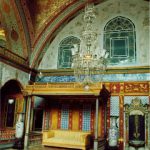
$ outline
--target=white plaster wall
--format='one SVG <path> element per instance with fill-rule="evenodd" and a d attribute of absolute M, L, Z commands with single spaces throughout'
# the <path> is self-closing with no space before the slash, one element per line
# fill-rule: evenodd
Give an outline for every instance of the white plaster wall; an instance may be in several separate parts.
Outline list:
<path fill-rule="evenodd" d="M 105 26 L 107 22 L 117 16 L 122 16 L 128 18 L 135 24 L 136 34 L 136 48 L 137 54 L 136 58 L 137 58 L 136 62 L 131 64 L 126 64 L 126 66 L 142 66 L 149 65 L 149 59 L 150 55 L 149 48 L 149 19 L 149 2 L 147 2 L 143 0 L 109 0 L 100 4 L 95 7 L 97 17 L 94 24 L 93 23 L 93 28 L 97 31 L 98 35 L 98 46 L 100 46 L 100 48 L 103 48 L 103 31 Z M 65 38 L 69 36 L 75 36 L 79 38 L 80 38 L 83 27 L 84 26 L 83 21 L 83 14 L 81 14 L 78 16 L 65 26 L 52 42 L 44 56 L 39 66 L 39 69 L 57 69 L 57 65 L 58 51 L 59 43 Z M 120 64 L 116 65 L 119 66 Z"/>
<path fill-rule="evenodd" d="M 1 79 L 0 85 L 2 86 L 8 81 L 14 79 L 20 82 L 21 85 L 23 86 L 28 84 L 28 78 L 29 80 L 28 76 L 29 77 L 28 73 L 26 73 L 20 70 L 10 66 L 4 63 L 0 62 L 0 81 Z"/>

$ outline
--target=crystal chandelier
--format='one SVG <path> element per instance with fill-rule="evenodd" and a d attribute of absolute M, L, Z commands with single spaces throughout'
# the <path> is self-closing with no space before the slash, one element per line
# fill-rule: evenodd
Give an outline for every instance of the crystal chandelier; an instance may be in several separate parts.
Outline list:
<path fill-rule="evenodd" d="M 94 12 L 94 5 L 92 4 L 87 4 L 85 8 L 84 18 L 85 26 L 83 33 L 82 31 L 82 36 L 80 46 L 74 45 L 74 47 L 72 50 L 72 56 L 73 58 L 72 67 L 74 70 L 74 75 L 76 79 L 76 81 L 81 83 L 85 86 L 87 86 L 95 82 L 97 82 L 101 81 L 104 74 L 106 70 L 107 66 L 107 59 L 108 55 L 109 55 L 107 51 L 103 49 L 101 51 L 98 47 L 96 43 L 97 41 L 97 34 L 93 29 L 93 22 L 96 17 L 95 13 Z"/>

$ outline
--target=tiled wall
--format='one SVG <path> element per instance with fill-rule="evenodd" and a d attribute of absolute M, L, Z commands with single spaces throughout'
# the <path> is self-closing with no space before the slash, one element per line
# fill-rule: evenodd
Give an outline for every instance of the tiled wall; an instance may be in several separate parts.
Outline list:
<path fill-rule="evenodd" d="M 69 129 L 69 112 L 70 108 L 69 110 L 69 105 L 62 105 L 61 112 L 61 124 L 60 128 L 63 129 Z"/>
<path fill-rule="evenodd" d="M 130 104 L 133 98 L 134 100 L 136 97 L 140 99 L 143 105 L 145 104 L 149 104 L 149 96 L 124 96 L 124 104 Z"/>
<path fill-rule="evenodd" d="M 83 103 L 78 105 L 73 103 L 71 104 L 58 104 L 58 106 L 52 106 L 49 108 L 45 109 L 45 111 L 43 117 L 43 130 L 52 129 L 57 129 L 74 130 L 89 131 L 93 131 L 94 129 L 94 119 L 95 111 L 93 107 L 93 104 L 83 104 Z"/>
<path fill-rule="evenodd" d="M 119 116 L 119 96 L 111 96 L 110 101 L 110 116 Z"/>
<path fill-rule="evenodd" d="M 82 131 L 90 131 L 91 129 L 91 105 L 83 105 L 82 116 Z"/>

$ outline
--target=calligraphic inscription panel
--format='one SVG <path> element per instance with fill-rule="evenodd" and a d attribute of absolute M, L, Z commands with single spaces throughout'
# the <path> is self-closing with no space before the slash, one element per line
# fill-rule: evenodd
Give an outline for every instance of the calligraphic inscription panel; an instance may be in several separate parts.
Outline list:
<path fill-rule="evenodd" d="M 137 83 L 139 82 L 131 82 L 129 83 L 124 83 L 124 92 L 127 93 L 148 93 L 149 91 L 149 87 L 148 83 L 141 82 Z"/>

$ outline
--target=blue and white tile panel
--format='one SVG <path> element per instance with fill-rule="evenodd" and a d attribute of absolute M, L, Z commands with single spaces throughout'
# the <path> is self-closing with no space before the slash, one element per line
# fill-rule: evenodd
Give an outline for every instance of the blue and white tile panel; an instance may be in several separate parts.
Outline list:
<path fill-rule="evenodd" d="M 103 79 L 104 83 L 105 81 L 110 82 L 115 82 L 119 81 L 117 82 L 126 81 L 149 81 L 150 79 L 150 73 L 143 73 L 139 74 L 108 74 L 104 75 Z M 36 82 L 52 82 L 50 83 L 57 82 L 74 82 L 76 81 L 74 76 L 43 76 L 45 77 L 38 78 L 37 77 Z M 92 78 L 97 78 L 98 81 L 98 75 L 97 75 L 94 77 Z"/>
<path fill-rule="evenodd" d="M 124 104 L 131 104 L 132 99 L 135 99 L 137 97 L 140 99 L 141 99 L 142 104 L 144 105 L 145 104 L 149 104 L 149 97 L 148 96 L 124 96 Z"/>
<path fill-rule="evenodd" d="M 69 105 L 62 105 L 61 112 L 61 129 L 69 129 Z"/>
<path fill-rule="evenodd" d="M 110 101 L 110 116 L 119 116 L 119 96 L 111 96 Z"/>
<path fill-rule="evenodd" d="M 82 131 L 90 131 L 91 129 L 91 105 L 83 105 L 82 118 Z"/>

